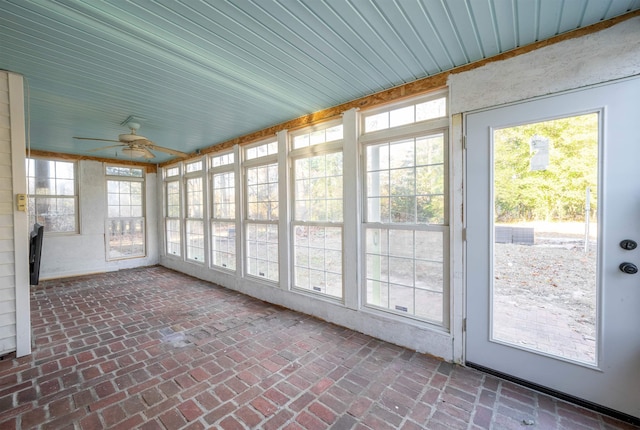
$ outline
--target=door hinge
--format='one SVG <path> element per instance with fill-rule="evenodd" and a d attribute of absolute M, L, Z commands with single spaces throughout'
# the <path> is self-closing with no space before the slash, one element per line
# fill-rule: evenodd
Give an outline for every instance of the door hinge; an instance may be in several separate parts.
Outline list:
<path fill-rule="evenodd" d="M 467 139 L 466 135 L 463 135 L 462 138 L 462 145 L 464 150 L 468 149 L 467 148 Z"/>
<path fill-rule="evenodd" d="M 463 318 L 462 323 L 462 331 L 465 332 L 467 331 L 467 318 Z"/>
<path fill-rule="evenodd" d="M 462 230 L 462 238 L 463 242 L 466 242 L 467 240 L 467 230 L 468 229 L 464 228 Z"/>

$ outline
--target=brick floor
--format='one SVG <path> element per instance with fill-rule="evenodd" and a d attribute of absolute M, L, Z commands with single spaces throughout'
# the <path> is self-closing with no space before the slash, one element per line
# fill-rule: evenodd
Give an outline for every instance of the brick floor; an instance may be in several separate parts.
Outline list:
<path fill-rule="evenodd" d="M 161 267 L 151 267 L 90 276 L 43 282 L 32 291 L 32 318 L 35 347 L 32 356 L 17 359 L 7 356 L 0 363 L 0 428 L 85 429 L 253 429 L 526 429 L 628 429 L 637 428 L 473 370 L 460 367 L 282 308 L 277 307 Z"/>

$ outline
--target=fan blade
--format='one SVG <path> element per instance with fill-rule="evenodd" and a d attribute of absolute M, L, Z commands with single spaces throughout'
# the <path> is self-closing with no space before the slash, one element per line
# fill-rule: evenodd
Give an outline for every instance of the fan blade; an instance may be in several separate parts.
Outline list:
<path fill-rule="evenodd" d="M 150 150 L 145 147 L 143 148 L 142 148 L 145 152 L 144 158 L 148 159 L 155 158 L 155 156 Z"/>
<path fill-rule="evenodd" d="M 124 146 L 120 144 L 121 145 L 112 145 L 98 148 L 89 150 L 88 152 L 93 152 L 108 149 L 118 147 Z"/>
<path fill-rule="evenodd" d="M 83 140 L 101 141 L 108 142 L 121 142 L 118 140 L 105 139 L 95 138 L 77 137 L 73 137 L 74 139 Z"/>
<path fill-rule="evenodd" d="M 150 141 L 149 140 L 150 144 L 146 145 L 146 147 L 152 149 L 170 154 L 185 158 L 189 156 L 186 153 L 179 151 L 168 148 L 161 147 Z"/>

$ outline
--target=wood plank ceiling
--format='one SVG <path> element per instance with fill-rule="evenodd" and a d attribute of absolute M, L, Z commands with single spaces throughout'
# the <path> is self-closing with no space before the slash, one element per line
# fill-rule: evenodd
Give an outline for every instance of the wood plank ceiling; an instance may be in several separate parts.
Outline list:
<path fill-rule="evenodd" d="M 189 153 L 288 120 L 425 77 L 639 9 L 640 0 L 180 0 L 104 1 L 91 0 L 3 0 L 0 4 L 0 68 L 23 74 L 28 82 L 31 147 L 39 150 L 108 157 L 127 158 L 116 149 L 89 153 L 103 143 L 73 140 L 71 136 L 92 136 L 111 139 L 128 130 L 119 124 L 131 114 L 139 118 L 141 133 L 161 145 Z M 170 158 L 158 153 L 153 163 Z"/>

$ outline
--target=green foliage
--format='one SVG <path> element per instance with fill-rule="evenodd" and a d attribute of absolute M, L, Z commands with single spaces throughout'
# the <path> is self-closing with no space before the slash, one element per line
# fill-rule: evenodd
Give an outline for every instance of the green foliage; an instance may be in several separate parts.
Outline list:
<path fill-rule="evenodd" d="M 594 113 L 580 116 L 572 117 L 496 130 L 494 134 L 494 162 L 495 216 L 497 222 L 508 222 L 530 220 L 554 220 L 575 221 L 584 219 L 586 187 L 591 187 L 591 210 L 595 214 L 597 203 L 598 115 Z M 530 149 L 530 140 L 535 134 L 549 139 L 549 163 L 546 170 L 530 171 L 531 154 Z"/>

